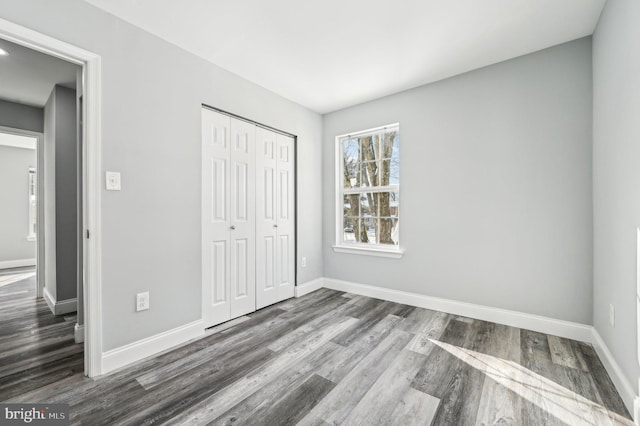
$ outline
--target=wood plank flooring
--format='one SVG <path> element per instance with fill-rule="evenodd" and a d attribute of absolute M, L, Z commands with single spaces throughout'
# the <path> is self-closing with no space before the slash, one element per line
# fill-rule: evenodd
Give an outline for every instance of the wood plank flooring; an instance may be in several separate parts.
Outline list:
<path fill-rule="evenodd" d="M 0 270 L 0 401 L 4 401 L 21 394 L 52 384 L 69 377 L 82 375 L 84 366 L 83 346 L 75 344 L 73 332 L 75 321 L 75 314 L 55 317 L 51 312 L 43 299 L 36 299 L 35 269 L 32 267 Z"/>
<path fill-rule="evenodd" d="M 207 336 L 97 380 L 82 377 L 82 346 L 73 344 L 73 321 L 52 316 L 42 302 L 32 297 L 17 300 L 1 295 L 21 291 L 18 284 L 2 285 L 0 280 L 0 345 L 0 402 L 40 402 L 69 404 L 72 424 L 105 425 L 198 424 L 221 425 L 551 425 L 633 425 L 631 419 L 604 368 L 590 345 L 539 333 L 325 289 L 275 305 L 209 330 Z"/>

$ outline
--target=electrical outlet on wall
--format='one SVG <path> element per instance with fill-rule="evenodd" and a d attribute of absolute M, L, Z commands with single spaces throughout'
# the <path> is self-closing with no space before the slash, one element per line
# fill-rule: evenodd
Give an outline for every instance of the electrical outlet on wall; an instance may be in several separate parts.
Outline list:
<path fill-rule="evenodd" d="M 302 268 L 306 268 L 307 266 L 307 258 L 303 256 L 301 259 L 301 266 Z"/>
<path fill-rule="evenodd" d="M 609 307 L 609 321 L 612 327 L 615 327 L 615 309 L 613 304 L 610 304 Z"/>
<path fill-rule="evenodd" d="M 141 311 L 150 309 L 149 308 L 149 291 L 141 293 L 136 294 L 136 311 Z"/>

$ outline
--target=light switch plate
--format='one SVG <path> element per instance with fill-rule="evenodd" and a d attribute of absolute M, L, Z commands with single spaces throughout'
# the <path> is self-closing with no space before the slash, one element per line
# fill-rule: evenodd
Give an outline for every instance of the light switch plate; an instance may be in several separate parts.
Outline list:
<path fill-rule="evenodd" d="M 149 292 L 147 291 L 148 292 L 138 293 L 136 295 L 136 311 L 141 311 L 150 309 L 149 308 Z"/>
<path fill-rule="evenodd" d="M 615 308 L 613 304 L 610 304 L 609 307 L 609 321 L 611 326 L 614 327 L 615 327 Z"/>
<path fill-rule="evenodd" d="M 106 190 L 116 191 L 120 191 L 121 189 L 121 177 L 119 172 L 112 172 L 108 171 L 104 174 L 106 174 Z"/>

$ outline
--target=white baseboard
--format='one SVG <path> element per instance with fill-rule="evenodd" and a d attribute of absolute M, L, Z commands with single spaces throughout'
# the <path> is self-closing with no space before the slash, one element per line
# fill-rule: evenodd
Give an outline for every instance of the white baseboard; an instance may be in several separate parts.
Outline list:
<path fill-rule="evenodd" d="M 106 374 L 120 368 L 153 355 L 154 355 L 198 337 L 204 336 L 204 325 L 202 320 L 198 320 L 193 322 L 126 345 L 118 348 L 107 351 L 102 354 L 102 374 Z"/>
<path fill-rule="evenodd" d="M 84 324 L 82 325 L 76 323 L 74 327 L 74 337 L 75 343 L 83 343 L 85 339 L 85 335 Z"/>
<path fill-rule="evenodd" d="M 31 266 L 35 266 L 36 264 L 36 259 L 34 258 L 32 259 L 23 259 L 7 261 L 0 261 L 0 269 L 6 269 L 24 267 Z"/>
<path fill-rule="evenodd" d="M 592 327 L 587 325 L 509 310 L 484 306 L 418 294 L 327 278 L 324 278 L 324 287 L 404 304 L 497 323 L 586 342 L 590 342 Z"/>
<path fill-rule="evenodd" d="M 51 295 L 46 287 L 45 287 L 43 292 L 43 296 L 52 313 L 55 315 L 62 315 L 73 312 L 77 312 L 77 298 L 69 299 L 58 301 Z"/>
<path fill-rule="evenodd" d="M 602 362 L 607 372 L 611 378 L 614 384 L 625 404 L 632 416 L 635 414 L 636 421 L 638 421 L 638 414 L 634 407 L 634 401 L 637 398 L 632 385 L 627 379 L 604 341 L 595 328 L 592 328 L 592 333 L 591 342 L 598 356 Z"/>
<path fill-rule="evenodd" d="M 300 297 L 322 288 L 323 286 L 323 278 L 318 278 L 311 281 L 304 283 L 295 286 L 295 297 Z"/>

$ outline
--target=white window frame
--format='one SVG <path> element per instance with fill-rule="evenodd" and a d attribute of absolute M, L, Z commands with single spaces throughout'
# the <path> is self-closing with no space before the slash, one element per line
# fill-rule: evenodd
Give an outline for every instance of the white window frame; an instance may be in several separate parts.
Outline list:
<path fill-rule="evenodd" d="M 398 258 L 402 257 L 404 251 L 401 246 L 401 230 L 399 226 L 398 230 L 398 245 L 382 244 L 358 243 L 348 243 L 344 242 L 344 229 L 343 204 L 345 192 L 343 183 L 344 161 L 342 142 L 345 138 L 350 138 L 364 136 L 370 134 L 379 133 L 382 131 L 395 128 L 399 131 L 399 123 L 394 123 L 360 131 L 343 134 L 335 137 L 335 150 L 336 188 L 335 192 L 336 196 L 335 205 L 336 209 L 334 218 L 336 231 L 335 236 L 335 244 L 333 247 L 334 252 L 376 256 L 383 257 Z M 396 192 L 400 195 L 400 184 L 381 187 L 377 187 L 373 190 L 370 188 L 362 188 L 361 190 L 347 191 L 347 193 L 370 192 Z M 398 205 L 398 225 L 400 221 L 400 205 Z"/>
<path fill-rule="evenodd" d="M 27 241 L 36 241 L 36 236 L 37 224 L 34 222 L 37 220 L 33 210 L 34 205 L 37 209 L 37 173 L 35 167 L 29 167 L 28 174 L 28 228 Z"/>

